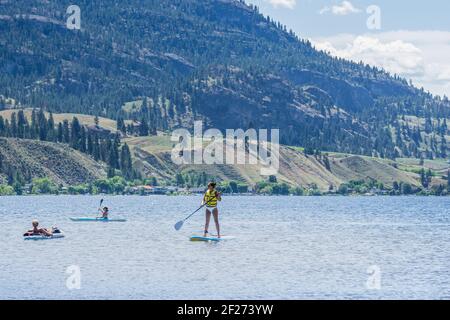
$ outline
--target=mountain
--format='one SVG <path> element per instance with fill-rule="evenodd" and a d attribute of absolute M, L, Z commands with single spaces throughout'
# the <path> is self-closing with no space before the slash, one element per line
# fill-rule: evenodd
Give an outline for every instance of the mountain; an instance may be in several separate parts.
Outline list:
<path fill-rule="evenodd" d="M 152 132 L 180 127 L 192 127 L 193 120 L 202 119 L 209 128 L 281 128 L 281 143 L 315 149 L 389 158 L 403 157 L 447 158 L 450 139 L 447 123 L 450 119 L 450 104 L 447 98 L 436 97 L 422 89 L 415 88 L 405 80 L 375 67 L 335 58 L 314 49 L 310 42 L 300 38 L 284 26 L 259 13 L 258 8 L 236 0 L 142 0 L 76 1 L 81 9 L 81 30 L 68 30 L 65 25 L 69 1 L 30 0 L 26 1 L 1 0 L 0 5 L 0 103 L 0 108 L 9 108 L 11 99 L 16 102 L 15 106 L 44 108 L 48 111 L 97 115 L 114 119 L 128 119 L 147 123 Z"/>

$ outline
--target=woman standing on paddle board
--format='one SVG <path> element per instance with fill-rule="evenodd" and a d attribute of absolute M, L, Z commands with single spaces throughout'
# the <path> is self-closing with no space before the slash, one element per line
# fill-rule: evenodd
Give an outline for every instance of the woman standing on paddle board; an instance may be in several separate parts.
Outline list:
<path fill-rule="evenodd" d="M 220 193 L 216 189 L 216 183 L 210 182 L 208 185 L 208 189 L 205 194 L 203 198 L 202 205 L 206 204 L 206 219 L 204 233 L 204 237 L 208 237 L 208 232 L 211 215 L 212 214 L 214 218 L 215 223 L 217 232 L 217 237 L 220 238 L 220 233 L 219 216 L 218 218 L 219 213 L 217 207 L 218 201 L 221 201 L 221 197 Z"/>

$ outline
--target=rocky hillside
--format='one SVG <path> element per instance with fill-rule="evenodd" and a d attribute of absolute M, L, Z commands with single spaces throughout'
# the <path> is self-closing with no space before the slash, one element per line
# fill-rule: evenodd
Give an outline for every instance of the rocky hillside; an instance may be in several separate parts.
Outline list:
<path fill-rule="evenodd" d="M 281 137 L 284 144 L 324 150 L 390 158 L 401 157 L 447 158 L 450 139 L 447 123 L 450 119 L 450 105 L 447 98 L 439 98 L 409 85 L 407 80 L 387 73 L 375 67 L 334 58 L 315 50 L 308 41 L 303 40 L 282 25 L 260 14 L 257 8 L 235 0 L 143 0 L 76 1 L 81 10 L 81 30 L 68 30 L 66 26 L 68 1 L 31 0 L 27 1 L 1 0 L 0 6 L 0 81 L 1 95 L 23 106 L 43 107 L 54 112 L 93 114 L 113 119 L 123 118 L 147 122 L 153 129 L 166 130 L 181 126 L 191 126 L 194 119 L 203 119 L 207 126 L 221 128 L 281 128 Z M 423 126 L 404 120 L 416 117 Z M 0 101 L 0 108 L 7 107 L 10 103 Z"/>
<path fill-rule="evenodd" d="M 10 178 L 16 179 L 15 174 L 19 173 L 27 182 L 33 178 L 40 178 L 47 177 L 57 184 L 68 185 L 76 185 L 92 181 L 106 177 L 106 170 L 105 166 L 95 161 L 86 155 L 71 148 L 66 145 L 54 143 L 31 140 L 27 140 L 4 138 L 0 138 L 0 184 L 7 183 Z"/>
<path fill-rule="evenodd" d="M 337 189 L 341 184 L 359 180 L 368 181 L 372 180 L 382 183 L 387 187 L 392 187 L 394 182 L 407 183 L 413 186 L 420 186 L 420 177 L 418 173 L 422 166 L 418 163 L 411 162 L 401 159 L 397 161 L 385 160 L 368 157 L 345 154 L 336 154 L 332 153 L 328 155 L 328 166 L 324 156 L 305 155 L 303 151 L 293 147 L 281 146 L 280 151 L 280 169 L 276 180 L 285 182 L 293 186 L 310 187 L 316 185 L 321 191 L 328 191 L 330 187 Z M 147 176 L 153 176 L 159 179 L 172 179 L 179 172 L 187 173 L 192 172 L 200 173 L 204 172 L 209 176 L 227 181 L 232 180 L 254 185 L 263 179 L 260 174 L 261 167 L 257 165 L 194 165 L 176 166 L 171 160 L 171 152 L 173 144 L 167 136 L 143 137 L 129 138 L 125 140 L 132 150 L 135 161 L 135 166 Z M 424 166 L 442 174 L 433 179 L 434 184 L 446 184 L 445 176 L 450 166 L 445 162 L 439 163 L 431 162 Z"/>

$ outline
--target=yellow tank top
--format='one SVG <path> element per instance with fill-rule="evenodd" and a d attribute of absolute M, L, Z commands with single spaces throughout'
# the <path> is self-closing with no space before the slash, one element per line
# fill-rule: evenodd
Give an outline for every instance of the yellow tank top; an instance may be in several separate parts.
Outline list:
<path fill-rule="evenodd" d="M 204 197 L 205 201 L 207 207 L 216 207 L 217 205 L 218 200 L 217 195 L 217 191 L 215 190 L 211 192 L 210 190 L 207 190 Z"/>

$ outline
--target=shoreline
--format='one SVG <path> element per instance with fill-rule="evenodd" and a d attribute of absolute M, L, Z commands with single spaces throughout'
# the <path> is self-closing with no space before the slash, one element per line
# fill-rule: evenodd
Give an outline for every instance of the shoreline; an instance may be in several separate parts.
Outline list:
<path fill-rule="evenodd" d="M 352 194 L 348 195 L 334 194 L 312 195 L 280 195 L 272 194 L 274 195 L 262 194 L 221 194 L 226 197 L 261 197 L 265 198 L 268 197 L 303 198 L 318 198 L 323 197 L 334 198 L 338 197 L 345 198 L 385 198 L 406 197 L 411 198 L 415 197 L 419 198 L 426 197 L 432 197 L 441 198 L 450 197 L 450 194 L 446 195 L 425 194 L 421 195 L 413 194 L 408 195 L 404 194 L 388 195 L 374 195 Z M 141 197 L 139 198 L 152 197 L 201 197 L 201 194 L 184 194 L 170 195 L 158 194 L 150 195 L 128 194 L 28 194 L 26 195 L 0 195 L 0 198 L 27 197 L 71 197 L 75 196 L 90 197 Z"/>

